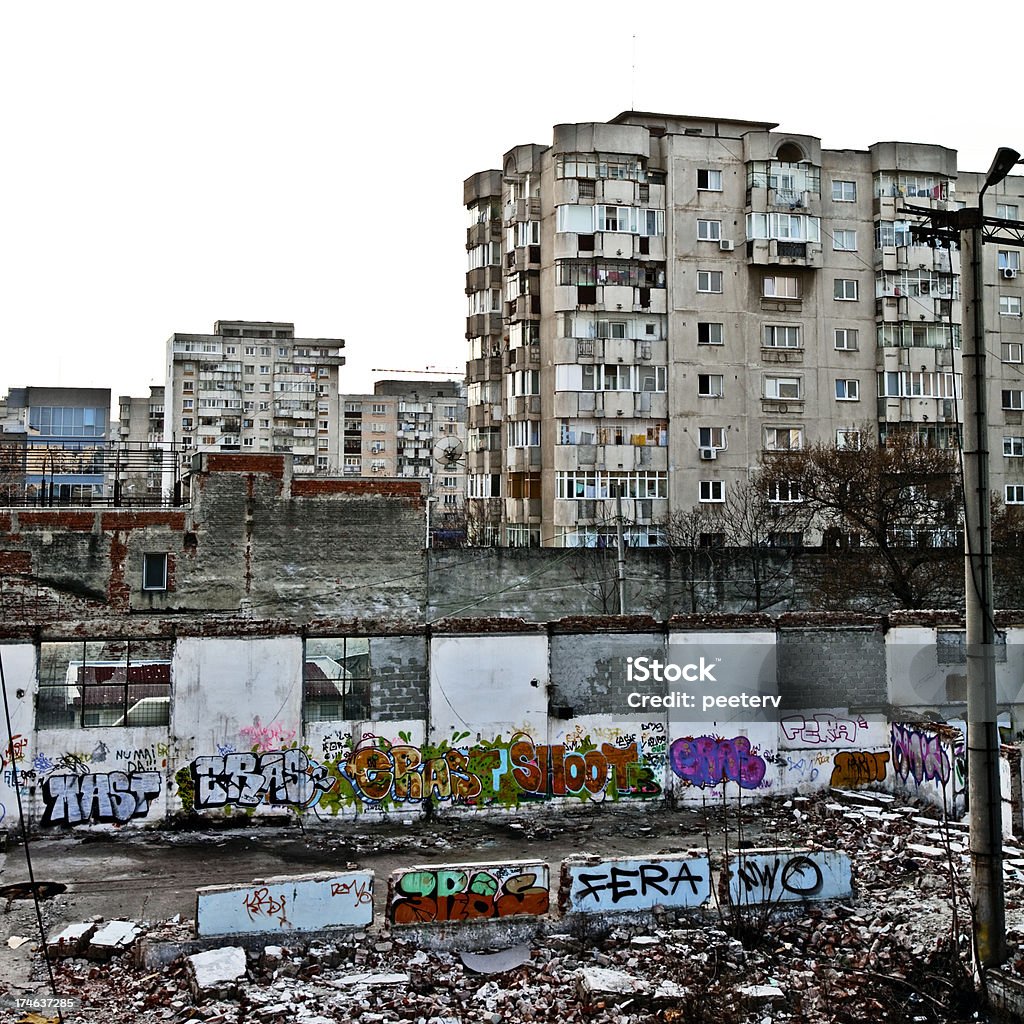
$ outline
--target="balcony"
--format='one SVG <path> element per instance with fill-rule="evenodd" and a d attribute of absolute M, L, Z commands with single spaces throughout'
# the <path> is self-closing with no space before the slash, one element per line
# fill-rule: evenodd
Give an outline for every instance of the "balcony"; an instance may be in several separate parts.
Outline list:
<path fill-rule="evenodd" d="M 820 268 L 822 264 L 822 247 L 819 243 L 802 241 L 793 241 L 778 239 L 753 239 L 746 242 L 746 255 L 748 265 L 763 265 L 796 266 L 812 268 Z"/>

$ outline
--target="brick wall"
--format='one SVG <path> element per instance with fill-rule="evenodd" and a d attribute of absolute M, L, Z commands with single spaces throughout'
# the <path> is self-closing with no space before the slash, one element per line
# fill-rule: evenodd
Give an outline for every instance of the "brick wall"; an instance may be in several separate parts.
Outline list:
<path fill-rule="evenodd" d="M 777 636 L 777 667 L 782 706 L 795 708 L 862 707 L 879 707 L 887 703 L 886 664 L 884 635 L 880 626 L 847 626 L 837 627 L 781 628 Z"/>
<path fill-rule="evenodd" d="M 427 718 L 428 671 L 427 642 L 424 636 L 403 637 L 373 638 L 370 644 L 371 678 L 371 716 L 374 721 L 392 721 Z"/>

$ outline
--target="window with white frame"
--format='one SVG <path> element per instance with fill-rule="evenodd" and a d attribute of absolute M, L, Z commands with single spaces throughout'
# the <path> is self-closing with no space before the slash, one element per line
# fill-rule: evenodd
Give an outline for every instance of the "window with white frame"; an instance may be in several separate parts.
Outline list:
<path fill-rule="evenodd" d="M 862 446 L 862 434 L 860 430 L 854 429 L 838 429 L 836 432 L 836 448 L 842 450 L 860 450 Z"/>
<path fill-rule="evenodd" d="M 701 168 L 697 170 L 697 186 L 698 190 L 707 191 L 722 191 L 722 170 L 708 169 Z"/>
<path fill-rule="evenodd" d="M 771 480 L 768 484 L 767 493 L 768 501 L 775 503 L 797 503 L 803 500 L 797 481 L 781 480 Z"/>
<path fill-rule="evenodd" d="M 836 251 L 856 251 L 857 247 L 857 235 L 855 230 L 843 229 L 836 229 L 833 234 L 833 249 Z"/>
<path fill-rule="evenodd" d="M 707 427 L 699 427 L 698 432 L 698 439 L 699 447 L 704 448 L 712 448 L 720 450 L 724 450 L 727 448 L 726 429 L 720 426 L 714 427 L 709 426 Z"/>
<path fill-rule="evenodd" d="M 999 314 L 1005 316 L 1010 316 L 1021 317 L 1021 296 L 999 295 Z"/>
<path fill-rule="evenodd" d="M 858 330 L 849 328 L 836 328 L 834 332 L 834 346 L 837 351 L 856 351 L 858 348 Z"/>
<path fill-rule="evenodd" d="M 1000 270 L 1020 271 L 1020 253 L 1016 250 L 998 250 L 998 266 Z"/>
<path fill-rule="evenodd" d="M 835 384 L 835 396 L 837 400 L 846 401 L 859 401 L 859 380 L 855 379 L 836 379 Z"/>
<path fill-rule="evenodd" d="M 1009 484 L 1005 486 L 1005 504 L 1024 504 L 1024 485 L 1018 484 Z"/>
<path fill-rule="evenodd" d="M 724 325 L 721 323 L 709 322 L 698 322 L 697 327 L 698 339 L 698 344 L 703 345 L 719 345 L 723 344 L 724 338 Z"/>
<path fill-rule="evenodd" d="M 855 279 L 834 279 L 834 299 L 840 301 L 853 301 L 858 299 L 858 281 Z"/>
<path fill-rule="evenodd" d="M 762 346 L 769 348 L 800 348 L 802 344 L 800 327 L 796 325 L 764 325 L 763 330 Z"/>
<path fill-rule="evenodd" d="M 766 399 L 779 400 L 799 400 L 801 396 L 801 379 L 797 378 L 770 376 L 766 376 L 764 380 L 764 395 Z"/>
<path fill-rule="evenodd" d="M 856 181 L 833 179 L 832 184 L 832 199 L 836 202 L 855 202 L 857 199 Z"/>
<path fill-rule="evenodd" d="M 720 271 L 697 271 L 697 291 L 700 293 L 722 293 L 723 289 L 723 273 Z"/>
<path fill-rule="evenodd" d="M 698 374 L 698 397 L 706 397 L 721 398 L 724 394 L 724 375 L 718 374 Z"/>
<path fill-rule="evenodd" d="M 794 427 L 766 427 L 764 445 L 766 451 L 792 451 L 801 450 L 803 446 L 803 429 Z"/>
<path fill-rule="evenodd" d="M 712 502 L 724 502 L 725 498 L 724 491 L 724 482 L 719 480 L 701 480 L 699 483 L 699 501 L 703 503 Z"/>
<path fill-rule="evenodd" d="M 746 216 L 745 223 L 746 239 L 771 239 L 800 242 L 805 241 L 820 242 L 820 218 L 798 214 L 778 213 L 751 213 Z"/>
<path fill-rule="evenodd" d="M 1003 453 L 1005 457 L 1016 458 L 1024 458 L 1024 436 L 1014 435 L 1016 436 L 1004 436 L 1002 440 L 1003 442 Z"/>
<path fill-rule="evenodd" d="M 168 553 L 143 553 L 143 568 L 142 589 L 149 591 L 162 591 L 167 590 L 168 571 Z"/>
<path fill-rule="evenodd" d="M 1022 343 L 1012 342 L 1001 342 L 1001 361 L 1005 363 L 1021 363 L 1024 359 L 1021 358 L 1024 354 L 1024 347 Z"/>
<path fill-rule="evenodd" d="M 1024 390 L 1020 389 L 1002 389 L 1001 394 L 1001 405 L 1002 409 L 1015 411 L 1024 410 Z"/>
<path fill-rule="evenodd" d="M 697 236 L 699 241 L 718 241 L 722 238 L 721 231 L 722 222 L 719 220 L 712 220 L 698 219 L 697 224 L 698 231 Z"/>
<path fill-rule="evenodd" d="M 996 209 L 996 216 L 1001 219 L 1012 220 L 1019 220 L 1019 209 L 1017 205 L 1013 204 L 997 204 Z"/>
<path fill-rule="evenodd" d="M 775 275 L 767 275 L 763 280 L 762 296 L 767 297 L 793 299 L 800 298 L 799 278 L 793 276 Z"/>

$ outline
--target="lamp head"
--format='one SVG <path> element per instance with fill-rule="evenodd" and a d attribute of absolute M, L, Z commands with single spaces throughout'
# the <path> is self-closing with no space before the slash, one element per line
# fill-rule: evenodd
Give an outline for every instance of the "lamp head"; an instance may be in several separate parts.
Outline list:
<path fill-rule="evenodd" d="M 982 191 L 1002 181 L 1009 173 L 1012 168 L 1021 158 L 1021 154 L 1012 148 L 1000 147 L 994 157 L 986 177 Z"/>

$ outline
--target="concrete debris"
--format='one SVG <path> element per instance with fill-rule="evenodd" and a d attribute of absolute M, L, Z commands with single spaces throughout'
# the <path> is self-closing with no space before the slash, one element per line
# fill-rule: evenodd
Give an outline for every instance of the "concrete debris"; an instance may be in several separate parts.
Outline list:
<path fill-rule="evenodd" d="M 28 937 L 20 936 L 11 936 L 7 942 L 8 947 L 12 949 L 18 949 L 23 945 L 31 941 Z"/>
<path fill-rule="evenodd" d="M 610 998 L 633 996 L 649 991 L 649 984 L 643 980 L 623 971 L 599 967 L 583 968 L 579 973 L 579 996 L 584 1003 L 593 1003 Z"/>
<path fill-rule="evenodd" d="M 132 946 L 142 932 L 141 928 L 135 922 L 114 920 L 106 923 L 95 932 L 89 940 L 85 953 L 89 959 L 104 961 L 124 952 Z"/>
<path fill-rule="evenodd" d="M 94 922 L 82 922 L 65 926 L 62 931 L 48 938 L 47 945 L 50 955 L 58 958 L 79 956 L 87 946 L 97 927 Z"/>
<path fill-rule="evenodd" d="M 491 953 L 477 953 L 466 951 L 460 952 L 460 958 L 465 967 L 476 973 L 485 974 L 495 974 L 507 972 L 528 962 L 531 955 L 529 946 L 521 945 Z"/>
<path fill-rule="evenodd" d="M 186 960 L 187 966 L 189 987 L 197 1001 L 202 1002 L 208 999 L 229 998 L 237 995 L 240 982 L 244 980 L 247 970 L 246 951 L 237 945 L 208 951 L 189 956 Z"/>

